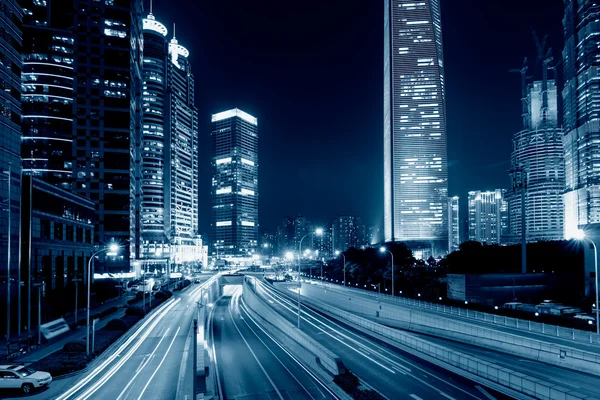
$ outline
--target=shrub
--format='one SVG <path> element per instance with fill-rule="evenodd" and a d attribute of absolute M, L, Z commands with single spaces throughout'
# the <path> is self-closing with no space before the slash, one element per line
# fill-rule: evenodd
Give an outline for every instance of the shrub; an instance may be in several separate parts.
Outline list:
<path fill-rule="evenodd" d="M 127 326 L 127 330 L 137 323 L 142 317 L 136 315 L 134 316 L 125 316 L 119 319 Z"/>
<path fill-rule="evenodd" d="M 49 372 L 54 377 L 66 374 L 84 369 L 87 365 L 87 358 L 85 354 L 85 347 L 84 349 L 84 353 L 65 353 L 61 351 L 55 353 L 31 364 L 30 367 L 34 369 Z"/>
<path fill-rule="evenodd" d="M 152 309 L 157 307 L 165 301 L 165 299 L 161 298 L 154 298 L 150 304 L 150 306 Z"/>
<path fill-rule="evenodd" d="M 77 340 L 79 341 L 75 341 L 67 342 L 64 346 L 63 345 L 62 352 L 67 353 L 85 353 L 86 351 L 86 342 L 82 340 Z"/>
<path fill-rule="evenodd" d="M 104 317 L 108 315 L 110 315 L 118 311 L 120 309 L 117 307 L 113 306 L 106 309 L 100 313 L 100 317 Z"/>
<path fill-rule="evenodd" d="M 170 297 L 167 293 L 163 291 L 158 291 L 154 296 L 155 299 L 165 299 L 165 300 Z"/>
<path fill-rule="evenodd" d="M 378 392 L 368 389 L 370 390 L 356 390 L 352 395 L 353 399 L 356 400 L 384 400 L 384 396 L 383 398 Z"/>
<path fill-rule="evenodd" d="M 107 348 L 123 334 L 119 331 L 103 330 L 98 330 L 95 335 L 95 340 L 94 353 L 97 355 L 103 352 Z"/>
<path fill-rule="evenodd" d="M 183 282 L 183 287 L 186 287 L 190 285 L 191 283 L 191 281 L 187 279 L 186 278 Z"/>
<path fill-rule="evenodd" d="M 125 314 L 127 316 L 144 316 L 144 310 L 139 306 L 130 306 L 128 307 L 127 308 Z"/>
<path fill-rule="evenodd" d="M 125 322 L 120 319 L 111 319 L 103 329 L 107 330 L 116 331 L 126 331 L 129 327 Z"/>
<path fill-rule="evenodd" d="M 138 302 L 139 301 L 136 297 L 135 299 L 131 299 L 127 301 L 127 303 L 130 307 L 133 304 Z"/>
<path fill-rule="evenodd" d="M 347 369 L 343 374 L 339 374 L 334 377 L 334 382 L 345 392 L 351 395 L 357 390 L 360 383 L 358 378 L 352 373 Z"/>

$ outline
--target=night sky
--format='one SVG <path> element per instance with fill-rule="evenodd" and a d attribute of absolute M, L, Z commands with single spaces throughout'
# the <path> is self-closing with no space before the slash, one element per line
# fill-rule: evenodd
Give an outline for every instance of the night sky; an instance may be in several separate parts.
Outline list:
<path fill-rule="evenodd" d="M 257 117 L 259 122 L 259 212 L 262 231 L 273 231 L 281 217 L 300 214 L 324 223 L 341 214 L 359 215 L 366 224 L 381 226 L 383 217 L 383 0 L 304 0 L 299 2 L 230 0 L 191 1 L 187 0 L 154 0 L 154 14 L 158 20 L 168 26 L 170 40 L 174 21 L 178 42 L 188 48 L 196 83 L 196 100 L 200 122 L 200 192 L 201 232 L 210 233 L 210 114 L 237 107 Z M 535 29 L 540 37 L 549 35 L 548 43 L 558 60 L 562 46 L 562 0 L 442 0 L 442 19 L 446 76 L 449 176 L 449 194 L 460 196 L 464 211 L 467 191 L 507 188 L 512 135 L 521 128 L 519 74 L 509 74 L 509 69 L 520 68 L 525 56 L 534 64 L 537 55 L 531 31 Z"/>

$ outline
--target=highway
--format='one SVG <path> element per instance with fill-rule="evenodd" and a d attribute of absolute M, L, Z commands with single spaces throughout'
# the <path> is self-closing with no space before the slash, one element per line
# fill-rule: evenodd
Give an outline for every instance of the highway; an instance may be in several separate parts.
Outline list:
<path fill-rule="evenodd" d="M 389 400 L 404 399 L 410 400 L 429 399 L 485 399 L 494 398 L 499 399 L 507 397 L 434 365 L 402 352 L 390 346 L 372 339 L 363 333 L 303 306 L 301 316 L 301 329 L 328 348 L 342 359 L 345 366 L 357 376 L 365 388 L 373 389 Z M 259 285 L 258 294 L 278 312 L 293 324 L 297 324 L 297 300 L 293 297 L 283 295 L 267 284 Z M 290 296 L 296 296 L 291 291 Z"/>
<path fill-rule="evenodd" d="M 489 320 L 477 319 L 471 317 L 477 312 L 470 310 L 471 316 L 464 315 L 467 313 L 467 309 L 462 309 L 463 315 L 452 314 L 442 311 L 438 311 L 434 308 L 426 308 L 411 303 L 404 298 L 399 297 L 393 298 L 384 294 L 380 295 L 373 292 L 356 288 L 345 288 L 339 285 L 310 280 L 310 283 L 322 286 L 340 293 L 351 293 L 352 295 L 371 300 L 375 299 L 382 302 L 399 307 L 418 310 L 437 315 L 441 318 L 449 318 L 456 321 L 459 320 L 463 323 L 485 327 L 494 330 L 545 342 L 570 347 L 574 349 L 600 354 L 600 346 L 596 343 L 589 343 L 581 341 L 572 340 L 570 333 L 570 329 L 564 328 L 567 333 L 563 336 L 558 336 L 541 333 L 504 325 Z M 503 319 L 503 316 L 498 316 L 499 321 Z M 584 332 L 587 340 L 588 333 Z M 459 310 L 455 306 L 453 310 Z M 450 308 L 446 306 L 446 311 Z M 552 328 L 547 327 L 548 331 Z"/>
<path fill-rule="evenodd" d="M 180 375 L 180 366 L 185 364 L 181 361 L 189 356 L 183 351 L 197 307 L 196 303 L 200 298 L 202 284 L 193 284 L 189 288 L 181 292 L 175 292 L 173 297 L 166 302 L 164 307 L 159 311 L 147 316 L 142 326 L 135 331 L 128 332 L 126 339 L 112 354 L 103 354 L 90 370 L 55 400 L 75 399 L 79 400 L 94 399 L 120 400 L 131 399 L 175 399 Z M 206 275 L 201 279 L 206 280 L 212 276 Z"/>
<path fill-rule="evenodd" d="M 251 317 L 240 303 L 241 287 L 238 287 L 232 296 L 224 296 L 217 302 L 213 315 L 212 331 L 220 392 L 223 399 L 260 399 L 299 400 L 338 399 L 322 383 L 297 362 L 254 323 Z"/>

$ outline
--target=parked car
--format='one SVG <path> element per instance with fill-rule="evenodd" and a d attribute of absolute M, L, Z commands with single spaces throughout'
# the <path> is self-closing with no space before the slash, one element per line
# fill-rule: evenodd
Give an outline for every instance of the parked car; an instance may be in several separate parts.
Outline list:
<path fill-rule="evenodd" d="M 573 318 L 586 321 L 590 325 L 595 325 L 596 323 L 596 321 L 595 316 L 592 316 L 584 314 L 576 314 L 578 315 L 573 316 Z"/>
<path fill-rule="evenodd" d="M 35 389 L 49 385 L 52 380 L 52 376 L 47 372 L 39 371 L 20 365 L 0 365 L 0 389 L 21 389 L 25 394 L 30 393 Z"/>

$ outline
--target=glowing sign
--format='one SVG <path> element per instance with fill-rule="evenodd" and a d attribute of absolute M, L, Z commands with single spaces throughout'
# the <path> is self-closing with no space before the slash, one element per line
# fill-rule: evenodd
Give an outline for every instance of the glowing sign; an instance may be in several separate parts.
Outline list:
<path fill-rule="evenodd" d="M 225 187 L 223 188 L 217 189 L 216 192 L 217 195 L 222 194 L 230 193 L 232 192 L 232 188 L 230 187 Z"/>
<path fill-rule="evenodd" d="M 257 118 L 254 117 L 247 113 L 235 108 L 236 109 L 229 110 L 219 113 L 212 115 L 211 122 L 215 122 L 235 117 L 238 117 L 254 125 L 257 125 Z"/>
<path fill-rule="evenodd" d="M 217 166 L 218 165 L 220 164 L 231 163 L 232 159 L 231 157 L 228 157 L 226 158 L 217 159 L 216 161 Z"/>
<path fill-rule="evenodd" d="M 252 190 L 250 190 L 248 189 L 242 188 L 241 193 L 244 194 L 249 195 L 253 195 L 256 193 Z"/>
<path fill-rule="evenodd" d="M 251 165 L 249 166 L 253 166 L 256 164 L 253 161 L 245 159 L 246 158 L 241 158 L 241 162 L 244 164 Z"/>
<path fill-rule="evenodd" d="M 243 226 L 249 226 L 254 227 L 255 225 L 255 223 L 250 221 L 242 221 L 241 224 Z"/>
<path fill-rule="evenodd" d="M 216 224 L 217 227 L 224 226 L 231 226 L 232 224 L 232 222 L 230 221 L 218 221 Z"/>
<path fill-rule="evenodd" d="M 161 23 L 155 20 L 155 18 L 153 14 L 149 14 L 147 18 L 143 20 L 143 28 L 144 30 L 148 30 L 156 32 L 162 35 L 162 36 L 166 36 L 168 32 L 166 27 Z"/>

